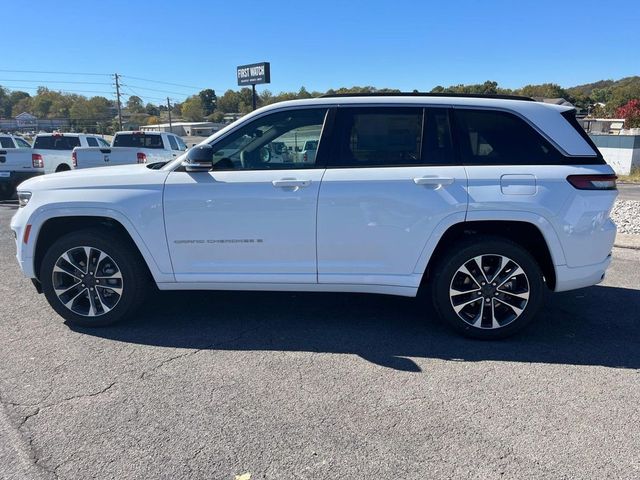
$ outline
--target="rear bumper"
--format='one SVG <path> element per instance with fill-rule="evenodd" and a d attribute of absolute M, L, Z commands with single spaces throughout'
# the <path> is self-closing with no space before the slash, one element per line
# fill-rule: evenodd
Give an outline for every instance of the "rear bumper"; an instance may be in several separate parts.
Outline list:
<path fill-rule="evenodd" d="M 21 183 L 33 177 L 43 175 L 44 171 L 29 171 L 25 172 L 21 171 L 10 171 L 8 176 L 0 176 L 0 186 L 4 186 L 5 189 L 8 186 L 13 189 L 14 189 Z"/>
<path fill-rule="evenodd" d="M 572 268 L 565 265 L 555 267 L 556 271 L 556 281 L 555 292 L 560 292 L 582 288 L 598 284 L 604 279 L 605 273 L 611 262 L 611 253 L 604 261 L 597 264 Z"/>

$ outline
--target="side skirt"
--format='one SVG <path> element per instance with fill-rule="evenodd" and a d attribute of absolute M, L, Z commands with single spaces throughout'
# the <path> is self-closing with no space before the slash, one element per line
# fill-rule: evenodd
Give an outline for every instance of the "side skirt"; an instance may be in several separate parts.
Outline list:
<path fill-rule="evenodd" d="M 411 297 L 415 297 L 418 291 L 418 287 L 410 287 L 379 285 L 332 284 L 304 284 L 300 283 L 296 284 L 274 283 L 229 283 L 207 282 L 163 282 L 157 284 L 160 290 L 226 290 L 249 291 L 284 291 L 307 292 L 331 292 L 384 294 Z"/>

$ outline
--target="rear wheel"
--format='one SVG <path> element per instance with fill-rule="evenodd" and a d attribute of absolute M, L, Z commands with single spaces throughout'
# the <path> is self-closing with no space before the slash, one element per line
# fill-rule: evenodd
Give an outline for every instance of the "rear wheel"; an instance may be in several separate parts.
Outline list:
<path fill-rule="evenodd" d="M 70 171 L 71 169 L 71 167 L 65 163 L 62 163 L 57 167 L 55 171 L 56 173 L 66 171 Z"/>
<path fill-rule="evenodd" d="M 43 257 L 40 273 L 40 279 L 45 296 L 56 312 L 69 322 L 84 326 L 105 326 L 116 322 L 132 314 L 141 303 L 150 286 L 146 270 L 139 257 L 128 242 L 109 230 L 89 229 L 68 234 L 55 241 Z"/>
<path fill-rule="evenodd" d="M 461 242 L 452 247 L 439 262 L 434 271 L 433 300 L 439 314 L 449 325 L 466 336 L 484 339 L 492 339 L 503 338 L 513 334 L 525 327 L 537 314 L 542 306 L 545 287 L 541 270 L 532 255 L 518 244 L 502 238 L 477 235 L 474 239 Z"/>

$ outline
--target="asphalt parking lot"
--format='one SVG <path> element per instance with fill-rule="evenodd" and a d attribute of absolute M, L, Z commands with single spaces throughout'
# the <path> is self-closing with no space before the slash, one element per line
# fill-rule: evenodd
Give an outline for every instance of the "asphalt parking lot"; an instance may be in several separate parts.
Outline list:
<path fill-rule="evenodd" d="M 430 309 L 416 299 L 359 295 L 219 292 L 162 293 L 134 319 L 114 327 L 92 330 L 67 327 L 16 268 L 12 235 L 8 227 L 15 206 L 3 204 L 0 211 L 0 479 L 179 478 L 231 479 L 250 472 L 252 479 L 339 479 L 512 478 L 551 479 L 640 478 L 640 250 L 614 249 L 614 263 L 603 285 L 553 296 L 538 322 L 518 336 L 502 342 L 477 342 L 458 337 L 434 320 Z"/>

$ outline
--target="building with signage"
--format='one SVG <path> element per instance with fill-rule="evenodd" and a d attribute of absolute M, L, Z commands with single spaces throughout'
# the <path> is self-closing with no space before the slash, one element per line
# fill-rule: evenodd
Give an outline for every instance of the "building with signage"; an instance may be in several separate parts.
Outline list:
<path fill-rule="evenodd" d="M 207 137 L 224 127 L 224 124 L 211 122 L 175 122 L 170 125 L 167 123 L 141 126 L 139 130 L 149 132 L 170 132 L 181 136 L 194 137 Z"/>
<path fill-rule="evenodd" d="M 12 119 L 0 119 L 0 131 L 11 132 L 36 132 L 43 131 L 50 132 L 58 130 L 67 130 L 70 124 L 68 119 L 39 119 L 35 116 L 27 112 L 22 112 Z"/>

